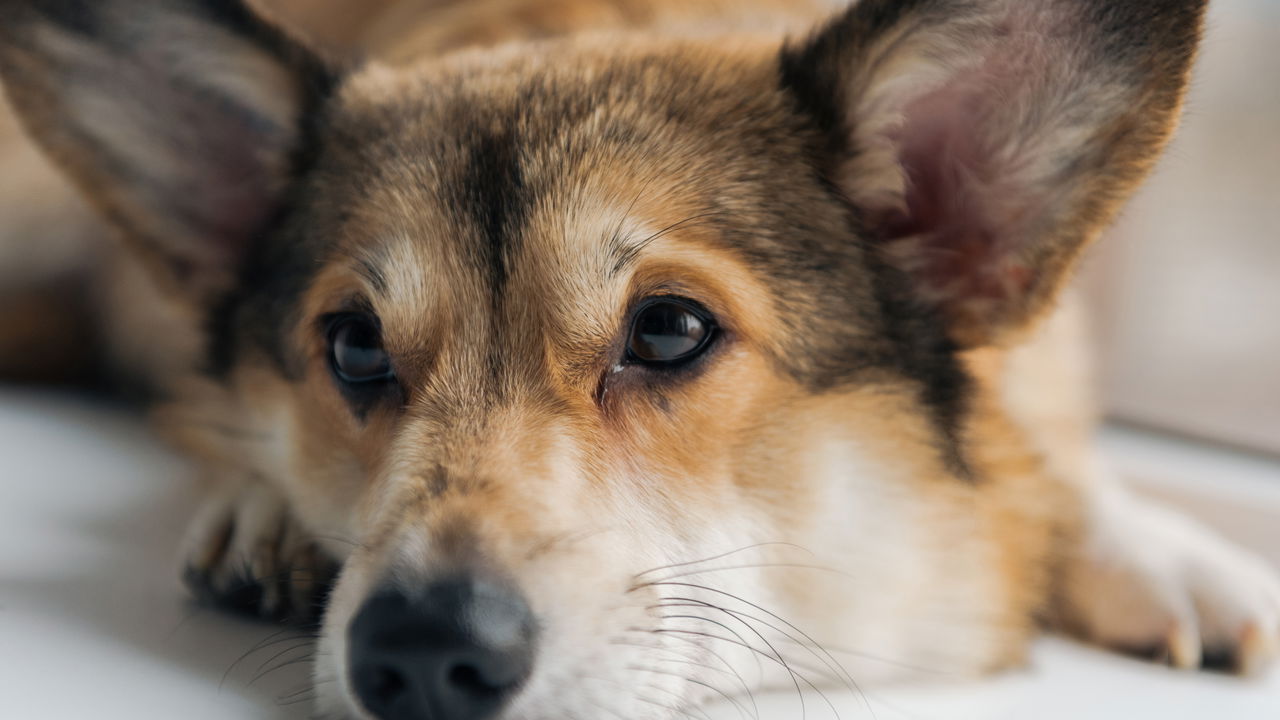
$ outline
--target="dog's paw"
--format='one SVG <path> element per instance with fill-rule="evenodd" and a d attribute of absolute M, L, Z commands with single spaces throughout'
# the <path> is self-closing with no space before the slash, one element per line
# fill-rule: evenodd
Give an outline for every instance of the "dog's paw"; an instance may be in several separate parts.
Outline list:
<path fill-rule="evenodd" d="M 1096 513 L 1082 556 L 1071 561 L 1064 588 L 1066 623 L 1087 639 L 1115 649 L 1164 659 L 1174 667 L 1227 669 L 1249 675 L 1280 656 L 1280 576 L 1259 557 L 1229 543 L 1185 516 L 1126 497 L 1123 502 L 1112 504 Z"/>
<path fill-rule="evenodd" d="M 208 499 L 193 523 L 185 555 L 184 581 L 198 601 L 220 608 L 270 619 L 309 622 L 319 617 L 337 566 L 290 515 L 286 502 L 273 490 L 260 483 L 250 483 Z"/>

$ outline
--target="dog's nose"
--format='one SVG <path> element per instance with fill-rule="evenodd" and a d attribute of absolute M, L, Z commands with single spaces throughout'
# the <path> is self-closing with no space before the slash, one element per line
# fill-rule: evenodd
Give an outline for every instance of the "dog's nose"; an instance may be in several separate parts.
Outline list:
<path fill-rule="evenodd" d="M 468 577 L 435 583 L 417 592 L 383 591 L 367 600 L 348 629 L 351 682 L 362 705 L 379 720 L 488 720 L 497 716 L 532 670 L 536 630 L 534 618 L 522 596 L 504 587 Z"/>

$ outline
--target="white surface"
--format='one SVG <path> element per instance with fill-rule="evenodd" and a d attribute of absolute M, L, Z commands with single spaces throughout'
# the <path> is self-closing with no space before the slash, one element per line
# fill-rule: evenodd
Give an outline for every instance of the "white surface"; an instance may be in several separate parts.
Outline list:
<path fill-rule="evenodd" d="M 306 662 L 295 663 L 253 682 L 261 671 L 281 662 L 304 658 L 309 651 L 270 626 L 240 622 L 188 606 L 177 581 L 177 545 L 194 499 L 182 465 L 159 448 L 135 419 L 76 401 L 0 390 L 0 720 L 57 718 L 101 720 L 307 718 L 307 703 L 278 707 L 277 698 L 306 686 Z M 1191 720 L 1274 720 L 1280 718 L 1280 671 L 1253 682 L 1219 676 L 1183 674 L 1104 654 L 1057 639 L 1039 645 L 1031 669 L 974 684 L 872 690 L 869 698 L 876 720 Z M 1225 508 L 1256 490 L 1265 496 L 1280 474 L 1272 465 L 1204 456 L 1199 467 L 1174 453 L 1178 466 L 1228 476 Z M 1131 434 L 1115 434 L 1109 441 L 1126 459 L 1154 473 L 1162 447 Z M 795 696 L 757 697 L 761 720 L 794 720 L 802 716 Z M 830 693 L 842 719 L 870 718 L 865 705 L 851 694 Z M 1280 524 L 1259 523 L 1255 529 L 1272 550 L 1280 548 Z M 820 698 L 810 697 L 804 706 L 808 720 L 836 717 Z M 714 720 L 744 717 L 732 707 L 709 711 Z M 283 641 L 248 654 L 263 639 Z M 743 700 L 747 716 L 755 715 L 749 701 Z"/>

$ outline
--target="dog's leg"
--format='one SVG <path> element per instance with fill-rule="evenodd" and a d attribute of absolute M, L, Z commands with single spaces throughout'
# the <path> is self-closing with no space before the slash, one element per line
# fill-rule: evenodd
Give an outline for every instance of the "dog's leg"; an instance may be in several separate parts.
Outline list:
<path fill-rule="evenodd" d="M 1100 459 L 1085 487 L 1083 514 L 1077 539 L 1066 548 L 1058 597 L 1058 619 L 1063 627 L 1091 641 L 1125 651 L 1145 653 L 1154 651 L 1176 667 L 1226 666 L 1247 675 L 1280 655 L 1280 575 L 1257 555 L 1233 545 L 1190 518 L 1132 494 L 1113 477 Z"/>
<path fill-rule="evenodd" d="M 1132 494 L 1114 474 L 1094 443 L 1096 404 L 1089 391 L 1093 384 L 1084 319 L 1080 301 L 1068 293 L 1061 307 L 1026 344 L 1009 354 L 1005 378 L 1006 405 L 1045 456 L 1049 471 L 1079 499 L 1079 518 L 1063 547 L 1053 619 L 1059 626 L 1098 644 L 1126 651 L 1163 653 L 1176 667 L 1191 668 L 1228 663 L 1241 672 L 1250 672 L 1280 654 L 1280 576 L 1257 556 L 1230 543 L 1188 517 Z"/>
<path fill-rule="evenodd" d="M 318 617 L 323 608 L 323 601 L 337 565 L 293 518 L 283 497 L 265 483 L 252 479 L 242 479 L 238 482 L 221 481 L 215 494 L 208 498 L 191 527 L 186 550 L 184 580 L 198 600 L 209 604 L 274 619 L 309 621 Z"/>

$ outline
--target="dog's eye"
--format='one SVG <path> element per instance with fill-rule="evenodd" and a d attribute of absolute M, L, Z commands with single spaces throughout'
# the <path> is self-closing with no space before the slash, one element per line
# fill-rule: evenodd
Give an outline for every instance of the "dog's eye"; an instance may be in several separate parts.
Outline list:
<path fill-rule="evenodd" d="M 627 351 L 628 359 L 634 362 L 652 365 L 672 365 L 694 359 L 708 347 L 715 331 L 715 325 L 709 314 L 691 301 L 675 298 L 654 298 L 643 304 L 635 314 L 629 335 Z"/>
<path fill-rule="evenodd" d="M 382 344 L 381 332 L 377 323 L 370 317 L 352 314 L 339 317 L 332 322 L 329 333 L 331 363 L 335 373 L 344 382 L 356 384 L 377 382 L 390 380 L 393 376 L 390 359 Z"/>

